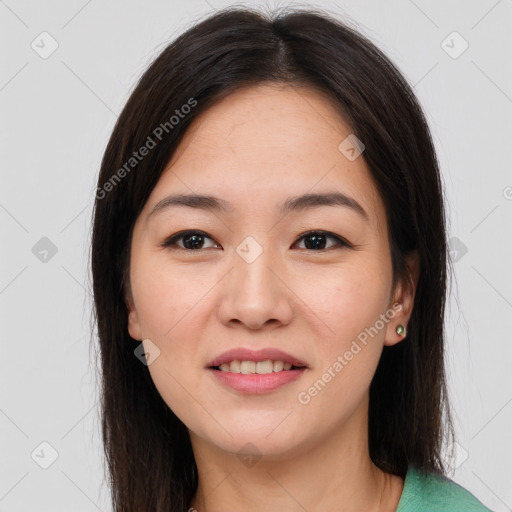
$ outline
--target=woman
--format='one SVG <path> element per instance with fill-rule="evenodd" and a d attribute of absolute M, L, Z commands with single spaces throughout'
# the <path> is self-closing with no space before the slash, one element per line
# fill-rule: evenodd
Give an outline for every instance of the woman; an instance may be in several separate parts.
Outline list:
<path fill-rule="evenodd" d="M 102 369 L 103 435 L 115 511 L 319 510 L 370 511 L 489 510 L 470 493 L 447 478 L 441 455 L 443 441 L 453 434 L 444 370 L 444 316 L 447 270 L 445 215 L 439 169 L 428 126 L 412 90 L 396 68 L 371 42 L 340 22 L 317 11 L 295 11 L 267 17 L 255 11 L 231 8 L 217 13 L 197 24 L 166 47 L 143 75 L 120 116 L 107 147 L 100 170 L 93 223 L 92 267 Z"/>

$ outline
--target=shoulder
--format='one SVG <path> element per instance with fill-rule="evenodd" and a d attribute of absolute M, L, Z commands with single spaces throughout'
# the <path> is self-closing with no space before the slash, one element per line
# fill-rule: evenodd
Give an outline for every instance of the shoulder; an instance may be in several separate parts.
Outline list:
<path fill-rule="evenodd" d="M 476 497 L 463 487 L 446 477 L 432 473 L 423 472 L 414 467 L 409 467 L 404 484 L 404 488 L 396 512 L 410 512 L 414 511 L 429 512 L 492 512 L 479 501 Z"/>

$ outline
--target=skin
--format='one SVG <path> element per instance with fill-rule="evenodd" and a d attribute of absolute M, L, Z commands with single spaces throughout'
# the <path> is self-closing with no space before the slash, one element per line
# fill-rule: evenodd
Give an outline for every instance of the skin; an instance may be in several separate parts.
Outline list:
<path fill-rule="evenodd" d="M 403 489 L 403 479 L 380 470 L 369 458 L 367 423 L 370 385 L 384 345 L 394 345 L 404 339 L 395 332 L 397 324 L 408 325 L 419 272 L 417 253 L 407 258 L 410 279 L 399 280 L 394 288 L 385 208 L 362 156 L 349 161 L 337 146 L 352 132 L 325 98 L 314 90 L 289 86 L 261 85 L 238 90 L 206 111 L 193 122 L 151 194 L 135 225 L 131 244 L 130 285 L 126 300 L 129 311 L 129 333 L 135 340 L 142 340 L 149 353 L 155 345 L 161 352 L 148 367 L 160 395 L 188 428 L 199 473 L 199 487 L 190 506 L 201 512 L 227 510 L 260 511 L 395 511 Z M 304 361 L 308 368 L 299 379 L 264 395 L 244 394 L 221 385 L 205 367 L 214 357 L 234 347 L 276 347 Z M 348 349 L 360 333 L 371 326 L 398 301 L 400 309 L 330 382 L 304 405 L 296 397 L 311 386 Z M 347 207 L 324 206 L 280 216 L 273 209 L 287 198 L 307 192 L 342 192 L 356 200 L 368 214 L 368 221 Z M 233 203 L 231 214 L 178 206 L 149 217 L 152 208 L 169 194 L 179 193 L 211 194 Z M 327 230 L 349 241 L 354 247 L 337 246 L 337 241 L 327 237 L 325 249 L 308 248 L 302 234 L 310 230 Z M 195 250 L 181 237 L 173 248 L 160 245 L 172 235 L 187 228 L 207 232 L 203 247 Z M 235 250 L 248 235 L 258 241 L 263 251 L 250 265 Z M 255 446 L 261 457 L 254 465 L 245 464 L 237 454 L 247 442 Z"/>

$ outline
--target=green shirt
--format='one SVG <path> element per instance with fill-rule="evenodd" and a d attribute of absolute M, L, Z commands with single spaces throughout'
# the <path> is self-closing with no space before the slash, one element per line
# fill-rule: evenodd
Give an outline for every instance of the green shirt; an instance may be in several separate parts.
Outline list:
<path fill-rule="evenodd" d="M 479 501 L 474 495 L 458 484 L 448 478 L 432 473 L 428 473 L 420 472 L 417 468 L 409 466 L 405 479 L 403 491 L 396 512 L 492 512 Z"/>

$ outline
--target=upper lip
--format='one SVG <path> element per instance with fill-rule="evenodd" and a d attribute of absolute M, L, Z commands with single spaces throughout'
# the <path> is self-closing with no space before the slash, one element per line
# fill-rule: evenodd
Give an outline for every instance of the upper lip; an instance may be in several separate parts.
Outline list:
<path fill-rule="evenodd" d="M 216 357 L 207 364 L 207 367 L 213 367 L 236 360 L 243 361 L 255 361 L 255 362 L 268 360 L 281 361 L 292 364 L 294 366 L 299 366 L 308 367 L 304 362 L 289 354 L 281 350 L 274 348 L 264 348 L 259 350 L 255 350 L 241 347 L 232 349 L 225 352 Z"/>

